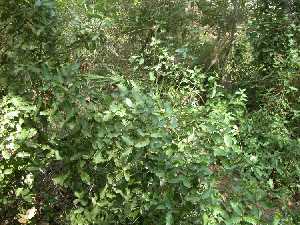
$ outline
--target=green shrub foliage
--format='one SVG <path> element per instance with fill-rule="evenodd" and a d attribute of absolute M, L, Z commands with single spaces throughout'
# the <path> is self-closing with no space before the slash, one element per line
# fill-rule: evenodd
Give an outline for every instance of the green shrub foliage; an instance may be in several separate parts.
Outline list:
<path fill-rule="evenodd" d="M 0 0 L 0 224 L 98 225 L 192 225 L 224 225 L 299 224 L 300 196 L 300 145 L 299 6 L 298 1 L 280 0 L 231 1 L 227 0 L 165 1 L 136 0 L 132 1 L 50 0 Z"/>

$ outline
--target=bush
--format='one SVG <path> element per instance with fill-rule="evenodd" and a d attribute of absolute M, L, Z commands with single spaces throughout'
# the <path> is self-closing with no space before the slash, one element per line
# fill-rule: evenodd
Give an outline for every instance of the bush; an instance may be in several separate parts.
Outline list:
<path fill-rule="evenodd" d="M 203 0 L 193 2 L 175 1 L 171 3 L 144 1 L 123 2 L 118 0 L 113 6 L 109 1 L 76 1 L 29 0 L 25 1 L 8 1 L 0 3 L 0 59 L 1 63 L 0 94 L 0 221 L 5 224 L 72 224 L 77 225 L 100 224 L 188 225 L 193 224 L 213 225 L 252 224 L 299 224 L 299 178 L 299 57 L 297 34 L 299 22 L 293 12 L 299 10 L 292 0 L 289 16 L 284 15 L 286 8 L 275 1 L 266 2 L 258 0 L 256 5 L 227 1 L 208 2 Z M 179 27 L 172 27 L 173 20 Z"/>

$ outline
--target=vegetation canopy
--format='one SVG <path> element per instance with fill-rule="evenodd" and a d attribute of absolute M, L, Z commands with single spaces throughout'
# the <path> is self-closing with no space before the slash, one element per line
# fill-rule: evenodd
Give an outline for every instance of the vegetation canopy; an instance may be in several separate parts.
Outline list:
<path fill-rule="evenodd" d="M 200 225 L 296 225 L 300 222 L 300 0 L 129 0 L 0 0 L 0 225 L 26 224 L 31 225 Z"/>

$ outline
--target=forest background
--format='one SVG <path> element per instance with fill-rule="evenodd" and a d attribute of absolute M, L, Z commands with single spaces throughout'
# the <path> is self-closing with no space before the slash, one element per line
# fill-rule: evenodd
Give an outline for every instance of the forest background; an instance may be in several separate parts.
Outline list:
<path fill-rule="evenodd" d="M 291 225 L 300 224 L 299 208 L 300 198 L 300 47 L 300 1 L 295 0 L 73 0 L 0 0 L 0 224 L 81 225 L 97 224 L 110 225 L 185 225 L 278 224 Z"/>

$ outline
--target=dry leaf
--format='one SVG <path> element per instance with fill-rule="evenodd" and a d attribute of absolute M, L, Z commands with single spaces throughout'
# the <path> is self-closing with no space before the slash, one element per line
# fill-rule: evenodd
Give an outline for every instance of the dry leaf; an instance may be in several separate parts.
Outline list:
<path fill-rule="evenodd" d="M 20 218 L 18 220 L 19 223 L 23 224 L 27 224 L 28 222 L 27 215 L 19 214 Z"/>

